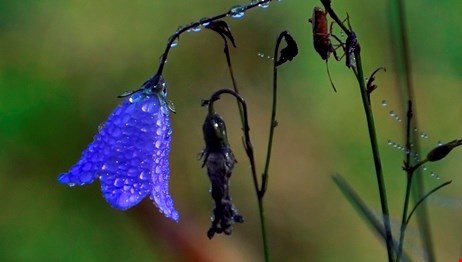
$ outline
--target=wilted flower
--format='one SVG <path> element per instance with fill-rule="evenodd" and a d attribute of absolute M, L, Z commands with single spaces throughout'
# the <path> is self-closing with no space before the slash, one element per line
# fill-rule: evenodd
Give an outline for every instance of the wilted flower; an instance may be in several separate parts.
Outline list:
<path fill-rule="evenodd" d="M 170 149 L 171 131 L 169 119 L 169 110 L 166 98 L 166 84 L 162 77 L 157 75 L 146 81 L 141 89 L 128 96 L 112 113 L 96 135 L 93 141 L 82 154 L 80 160 L 66 173 L 61 174 L 58 178 L 59 182 L 70 186 L 79 185 L 85 185 L 93 182 L 96 178 L 100 178 L 102 194 L 111 206 L 120 210 L 125 210 L 137 204 L 149 194 L 154 203 L 165 216 L 178 222 L 179 216 L 173 205 L 173 201 L 169 193 L 169 162 L 168 157 Z"/>
<path fill-rule="evenodd" d="M 203 127 L 204 138 L 206 146 L 202 154 L 204 161 L 202 166 L 206 165 L 208 175 L 211 182 L 211 193 L 215 203 L 215 207 L 213 211 L 212 225 L 207 233 L 208 237 L 212 238 L 215 233 L 224 233 L 228 235 L 232 233 L 232 226 L 235 222 L 239 223 L 243 223 L 243 217 L 238 214 L 232 203 L 229 191 L 229 183 L 233 168 L 236 161 L 228 142 L 225 123 L 221 117 L 215 113 L 209 113 L 206 118 Z"/>

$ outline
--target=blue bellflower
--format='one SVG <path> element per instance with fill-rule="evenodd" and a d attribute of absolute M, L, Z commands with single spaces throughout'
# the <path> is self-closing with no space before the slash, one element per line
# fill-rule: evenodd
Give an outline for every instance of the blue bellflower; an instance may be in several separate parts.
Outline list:
<path fill-rule="evenodd" d="M 112 113 L 87 148 L 82 154 L 80 160 L 66 173 L 59 175 L 58 182 L 71 186 L 91 184 L 96 178 L 100 179 L 102 193 L 108 203 L 114 208 L 121 210 L 125 210 L 137 204 L 148 195 L 163 215 L 178 222 L 179 214 L 173 205 L 173 201 L 169 193 L 169 162 L 168 158 L 172 131 L 170 127 L 169 114 L 169 107 L 166 98 L 165 82 L 162 77 L 155 76 L 145 83 L 143 87 L 126 98 Z"/>

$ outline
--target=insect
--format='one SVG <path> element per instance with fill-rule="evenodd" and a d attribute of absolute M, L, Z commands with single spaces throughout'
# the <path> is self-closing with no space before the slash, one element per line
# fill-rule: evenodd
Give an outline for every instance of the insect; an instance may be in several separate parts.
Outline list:
<path fill-rule="evenodd" d="M 340 47 L 346 51 L 347 49 L 352 52 L 355 50 L 351 47 L 349 48 L 336 36 L 331 33 L 334 22 L 329 26 L 327 18 L 327 12 L 319 7 L 314 7 L 312 17 L 308 21 L 312 24 L 313 38 L 313 44 L 315 49 L 321 57 L 322 59 L 326 61 L 326 67 L 330 82 L 335 92 L 336 92 L 336 88 L 332 81 L 328 65 L 328 59 L 332 53 L 334 57 L 338 62 L 342 59 L 345 54 L 340 57 L 337 55 L 336 50 Z M 331 36 L 339 42 L 338 46 L 334 46 L 331 41 Z M 347 58 L 347 66 L 351 64 L 351 57 L 350 54 Z M 352 39 L 349 41 L 356 41 L 356 38 Z"/>
<path fill-rule="evenodd" d="M 166 101 L 166 84 L 162 77 L 154 76 L 144 84 L 140 90 L 130 93 L 126 98 L 112 113 L 96 135 L 93 141 L 83 153 L 80 160 L 67 172 L 63 173 L 59 176 L 58 181 L 69 186 L 91 184 L 96 178 L 100 180 L 102 193 L 108 203 L 113 207 L 120 210 L 125 210 L 137 204 L 148 195 L 154 203 L 165 216 L 178 222 L 179 215 L 173 204 L 168 188 L 169 180 L 169 157 L 171 134 L 168 103 Z"/>
<path fill-rule="evenodd" d="M 327 13 L 323 9 L 319 7 L 314 7 L 312 17 L 308 20 L 312 25 L 313 37 L 313 41 L 314 47 L 323 60 L 327 60 L 332 52 L 336 58 L 337 56 L 335 50 L 331 42 L 330 37 L 330 31 L 328 27 Z"/>

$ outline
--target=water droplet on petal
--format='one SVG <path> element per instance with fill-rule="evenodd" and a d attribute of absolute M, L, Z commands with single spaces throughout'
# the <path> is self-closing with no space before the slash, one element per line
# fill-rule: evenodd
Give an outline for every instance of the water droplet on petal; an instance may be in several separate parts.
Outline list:
<path fill-rule="evenodd" d="M 141 100 L 144 96 L 141 92 L 135 92 L 134 94 L 130 96 L 129 101 L 131 103 L 135 103 Z"/>

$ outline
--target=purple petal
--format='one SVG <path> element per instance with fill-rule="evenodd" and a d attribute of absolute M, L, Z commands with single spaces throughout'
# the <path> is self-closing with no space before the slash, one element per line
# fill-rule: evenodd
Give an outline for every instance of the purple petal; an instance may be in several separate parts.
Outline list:
<path fill-rule="evenodd" d="M 68 173 L 62 173 L 58 179 L 60 183 L 67 184 L 71 186 L 75 184 L 82 185 L 91 183 L 96 177 L 100 178 L 102 192 L 108 203 L 116 209 L 125 210 L 137 204 L 150 193 L 156 205 L 164 215 L 177 221 L 179 217 L 178 213 L 173 206 L 173 201 L 168 191 L 169 173 L 169 165 L 168 156 L 170 148 L 171 132 L 167 107 L 159 95 L 150 95 L 135 93 L 115 109 L 87 149 L 83 153 L 78 163 L 72 167 Z"/>

